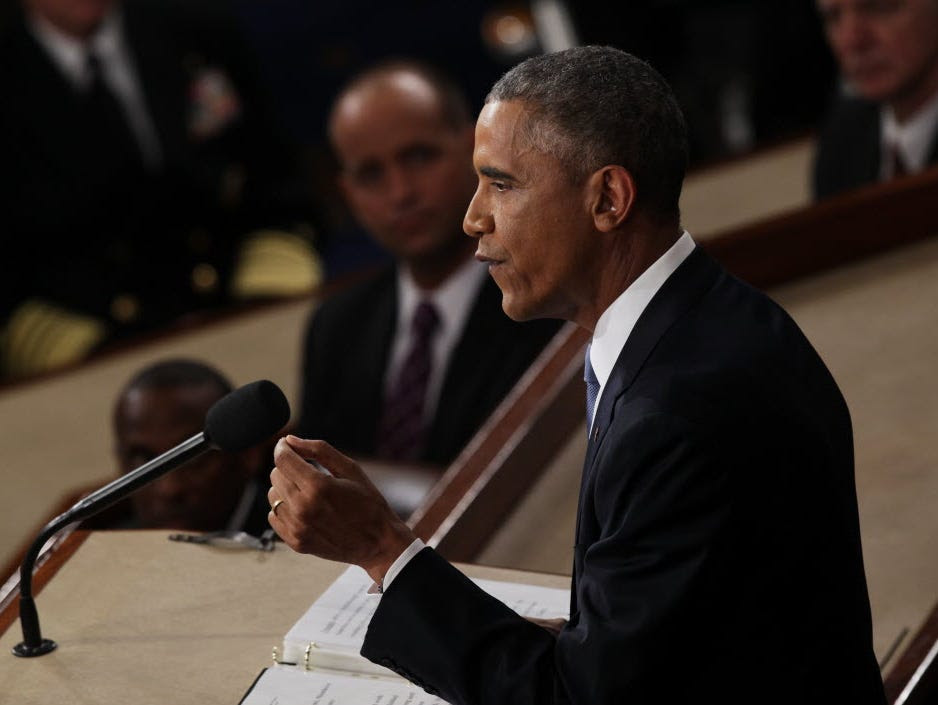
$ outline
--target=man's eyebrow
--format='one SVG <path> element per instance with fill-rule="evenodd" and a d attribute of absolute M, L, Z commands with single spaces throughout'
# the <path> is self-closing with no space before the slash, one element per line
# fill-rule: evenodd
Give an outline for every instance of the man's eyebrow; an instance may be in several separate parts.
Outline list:
<path fill-rule="evenodd" d="M 479 168 L 479 173 L 484 176 L 490 178 L 504 180 L 514 180 L 515 177 L 508 173 L 494 167 L 488 167 L 487 166 Z"/>

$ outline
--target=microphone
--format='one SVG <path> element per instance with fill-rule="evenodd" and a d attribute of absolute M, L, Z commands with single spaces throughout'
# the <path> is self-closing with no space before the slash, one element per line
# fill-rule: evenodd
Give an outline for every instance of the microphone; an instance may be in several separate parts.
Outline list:
<path fill-rule="evenodd" d="M 20 618 L 24 640 L 12 648 L 14 654 L 23 657 L 40 656 L 57 648 L 55 641 L 42 638 L 32 592 L 33 567 L 41 549 L 50 538 L 67 525 L 86 519 L 109 507 L 155 479 L 210 450 L 216 449 L 232 452 L 242 451 L 268 438 L 286 425 L 290 415 L 289 405 L 282 391 L 274 383 L 267 380 L 259 380 L 238 388 L 215 403 L 207 413 L 204 430 L 157 457 L 85 497 L 45 526 L 26 554 L 20 569 Z"/>

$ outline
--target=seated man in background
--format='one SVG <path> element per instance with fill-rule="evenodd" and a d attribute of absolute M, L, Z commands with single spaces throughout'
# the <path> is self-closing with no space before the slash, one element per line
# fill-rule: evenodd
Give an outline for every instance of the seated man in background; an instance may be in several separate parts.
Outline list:
<path fill-rule="evenodd" d="M 168 324 L 191 311 L 226 305 L 234 300 L 309 290 L 318 280 L 318 263 L 307 236 L 313 217 L 311 188 L 292 147 L 281 133 L 247 45 L 231 17 L 205 0 L 24 0 L 0 30 L 0 207 L 3 217 L 4 278 L 0 284 L 0 378 L 32 374 L 79 359 L 105 341 Z"/>
<path fill-rule="evenodd" d="M 476 186 L 472 168 L 473 124 L 465 97 L 453 83 L 430 67 L 411 61 L 394 61 L 377 66 L 355 77 L 336 99 L 329 118 L 329 136 L 340 166 L 340 185 L 355 217 L 396 260 L 394 265 L 325 302 L 314 312 L 306 335 L 299 435 L 325 439 L 352 456 L 446 466 L 459 452 L 558 329 L 557 321 L 512 322 L 502 311 L 499 291 L 482 264 L 474 260 L 475 243 L 462 233 L 462 218 Z"/>
<path fill-rule="evenodd" d="M 267 529 L 266 470 L 270 462 L 259 445 L 241 453 L 209 452 L 168 473 L 137 491 L 117 510 L 90 520 L 89 528 L 167 528 L 191 531 L 238 530 L 257 536 Z M 138 372 L 125 386 L 116 403 L 113 420 L 116 452 L 120 473 L 126 474 L 203 430 L 206 414 L 213 404 L 232 390 L 230 382 L 215 369 L 196 361 L 175 359 L 156 363 Z"/>
<path fill-rule="evenodd" d="M 890 0 L 884 3 L 865 0 L 817 0 L 829 42 L 846 83 L 847 93 L 838 99 L 820 135 L 814 170 L 814 193 L 817 198 L 918 171 L 938 162 L 938 0 Z"/>

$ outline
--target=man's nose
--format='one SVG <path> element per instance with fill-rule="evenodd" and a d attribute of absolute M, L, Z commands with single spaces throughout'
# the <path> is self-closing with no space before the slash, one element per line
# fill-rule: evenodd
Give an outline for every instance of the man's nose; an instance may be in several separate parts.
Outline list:
<path fill-rule="evenodd" d="M 481 195 L 481 191 L 478 187 L 468 207 L 463 223 L 464 232 L 469 236 L 477 238 L 492 231 L 494 225 L 494 221 Z"/>
<path fill-rule="evenodd" d="M 868 20 L 855 11 L 844 11 L 831 31 L 831 41 L 840 53 L 848 54 L 865 50 L 870 43 L 871 33 L 871 28 Z"/>
<path fill-rule="evenodd" d="M 397 206 L 406 205 L 410 203 L 414 200 L 416 194 L 416 190 L 413 178 L 406 170 L 399 167 L 395 167 L 388 170 L 386 180 L 386 192 L 391 202 Z"/>

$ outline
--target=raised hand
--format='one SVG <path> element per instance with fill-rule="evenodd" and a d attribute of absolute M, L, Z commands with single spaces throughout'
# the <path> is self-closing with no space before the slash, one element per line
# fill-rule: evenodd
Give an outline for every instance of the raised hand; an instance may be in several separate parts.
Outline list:
<path fill-rule="evenodd" d="M 275 466 L 271 473 L 271 487 L 268 496 L 272 509 L 268 516 L 269 522 L 281 538 L 297 552 L 313 554 L 323 558 L 359 565 L 377 582 L 381 581 L 390 566 L 415 538 L 409 528 L 391 509 L 383 497 L 356 463 L 323 441 L 286 436 L 278 441 L 274 453 Z"/>

